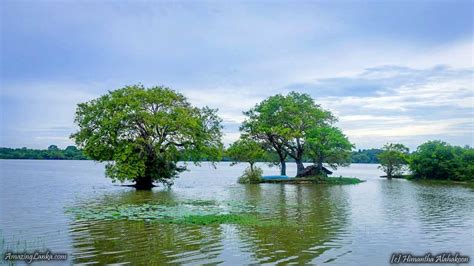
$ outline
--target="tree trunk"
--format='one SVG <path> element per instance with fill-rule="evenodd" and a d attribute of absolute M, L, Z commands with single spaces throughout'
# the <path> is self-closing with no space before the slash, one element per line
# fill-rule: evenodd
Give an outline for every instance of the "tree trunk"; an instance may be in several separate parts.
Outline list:
<path fill-rule="evenodd" d="M 144 176 L 135 179 L 135 188 L 138 190 L 150 190 L 154 187 L 153 182 L 152 176 L 154 176 L 152 172 L 153 170 L 156 166 L 156 158 L 153 152 L 151 147 L 148 147 L 148 155 L 147 160 L 145 163 L 145 171 Z"/>
<path fill-rule="evenodd" d="M 299 177 L 300 177 L 301 174 L 304 169 L 304 165 L 303 164 L 302 159 L 297 159 L 296 162 L 297 168 L 297 172 L 296 176 Z"/>
<path fill-rule="evenodd" d="M 252 173 L 254 170 L 254 163 L 250 163 L 250 169 Z"/>
<path fill-rule="evenodd" d="M 137 179 L 136 178 L 134 187 L 138 190 L 150 190 L 154 187 L 152 179 L 149 177 L 141 177 Z"/>
<path fill-rule="evenodd" d="M 287 175 L 286 174 L 286 164 L 285 160 L 281 160 L 280 163 L 280 174 L 283 176 Z"/>

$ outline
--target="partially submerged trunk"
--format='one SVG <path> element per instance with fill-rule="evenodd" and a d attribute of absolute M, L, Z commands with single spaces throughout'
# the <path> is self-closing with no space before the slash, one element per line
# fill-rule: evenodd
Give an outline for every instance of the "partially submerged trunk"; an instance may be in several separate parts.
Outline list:
<path fill-rule="evenodd" d="M 390 179 L 388 180 L 392 179 L 393 174 L 393 170 L 392 167 L 389 166 L 387 169 L 387 173 L 386 171 L 387 175 L 387 179 Z"/>
<path fill-rule="evenodd" d="M 148 147 L 148 153 L 147 160 L 145 163 L 145 171 L 144 176 L 135 179 L 135 183 L 134 187 L 138 190 L 151 190 L 151 189 L 156 186 L 153 184 L 153 171 L 156 167 L 158 163 L 156 159 L 157 159 L 153 151 L 152 147 Z"/>
<path fill-rule="evenodd" d="M 152 179 L 149 177 L 142 177 L 135 179 L 135 183 L 134 187 L 138 190 L 151 190 L 151 189 L 156 186 L 153 183 Z"/>

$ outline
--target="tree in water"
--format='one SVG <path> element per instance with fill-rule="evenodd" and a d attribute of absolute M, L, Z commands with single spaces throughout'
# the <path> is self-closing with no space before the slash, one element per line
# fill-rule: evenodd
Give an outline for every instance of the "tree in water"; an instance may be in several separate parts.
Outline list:
<path fill-rule="evenodd" d="M 247 117 L 240 130 L 245 134 L 256 140 L 267 144 L 268 147 L 272 147 L 279 156 L 282 169 L 285 169 L 285 162 L 286 156 L 290 156 L 297 163 L 297 177 L 304 171 L 303 156 L 306 146 L 307 135 L 310 130 L 318 126 L 330 125 L 336 121 L 335 117 L 328 111 L 322 109 L 319 105 L 315 104 L 313 99 L 307 94 L 303 94 L 295 92 L 291 92 L 285 96 L 279 94 L 269 97 L 250 110 L 244 113 Z M 282 171 L 282 175 L 287 174 Z"/>
<path fill-rule="evenodd" d="M 308 156 L 317 167 L 320 174 L 324 174 L 323 167 L 323 163 L 325 163 L 331 168 L 335 170 L 341 166 L 348 166 L 351 161 L 351 152 L 354 146 L 343 133 L 340 129 L 332 126 L 324 126 L 320 127 L 316 127 L 310 130 L 307 135 L 307 146 Z"/>
<path fill-rule="evenodd" d="M 378 167 L 386 173 L 388 180 L 395 176 L 402 175 L 408 163 L 408 155 L 409 149 L 402 144 L 397 144 L 389 143 L 384 146 L 382 152 L 378 156 L 381 165 Z"/>
<path fill-rule="evenodd" d="M 79 147 L 83 149 L 85 154 L 92 159 L 101 162 L 107 162 L 106 169 L 106 175 L 116 181 L 123 182 L 129 180 L 134 181 L 136 189 L 150 189 L 154 186 L 153 182 L 157 181 L 169 186 L 173 184 L 173 179 L 181 172 L 185 170 L 185 166 L 177 166 L 179 160 L 191 161 L 197 164 L 204 159 L 214 162 L 221 159 L 223 146 L 221 142 L 222 132 L 221 120 L 217 115 L 217 110 L 206 107 L 202 108 L 193 107 L 183 95 L 165 87 L 159 87 L 145 88 L 141 85 L 134 85 L 113 91 L 99 98 L 78 105 L 75 121 L 79 127 L 79 131 L 71 135 Z"/>

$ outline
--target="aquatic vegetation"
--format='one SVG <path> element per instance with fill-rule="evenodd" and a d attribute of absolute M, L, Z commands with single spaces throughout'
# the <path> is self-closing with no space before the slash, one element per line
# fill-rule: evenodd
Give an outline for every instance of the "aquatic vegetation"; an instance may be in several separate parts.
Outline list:
<path fill-rule="evenodd" d="M 262 181 L 262 177 L 263 171 L 262 169 L 258 167 L 254 167 L 253 169 L 251 168 L 246 168 L 242 176 L 239 177 L 238 182 L 238 183 L 243 184 L 257 184 L 261 182 Z"/>
<path fill-rule="evenodd" d="M 352 184 L 356 184 L 364 182 L 364 181 L 357 178 L 349 177 L 344 177 L 340 176 L 342 177 L 330 177 L 320 178 L 319 181 L 320 183 L 327 184 L 335 185 Z"/>
<path fill-rule="evenodd" d="M 142 204 L 132 204 L 108 206 L 84 206 L 67 208 L 65 212 L 73 214 L 76 219 L 81 220 L 119 220 L 142 221 L 153 221 L 165 223 L 184 224 L 197 224 L 201 225 L 220 224 L 260 225 L 261 226 L 274 224 L 274 221 L 262 221 L 258 216 L 271 210 L 253 206 L 245 202 L 231 201 L 218 202 L 210 200 L 188 200 L 182 202 L 171 204 L 152 204 L 148 203 Z"/>

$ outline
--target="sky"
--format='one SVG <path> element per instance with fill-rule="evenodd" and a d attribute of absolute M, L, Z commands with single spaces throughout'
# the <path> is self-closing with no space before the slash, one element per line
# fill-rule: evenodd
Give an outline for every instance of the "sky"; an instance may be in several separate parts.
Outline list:
<path fill-rule="evenodd" d="M 127 85 L 140 83 L 146 86 L 163 85 L 183 93 L 193 105 L 218 108 L 224 127 L 224 143 L 229 144 L 239 137 L 238 127 L 245 118 L 242 113 L 269 96 L 294 91 L 308 93 L 316 102 L 339 117 L 337 124 L 358 149 L 377 148 L 389 142 L 400 142 L 413 149 L 425 141 L 439 139 L 455 145 L 474 145 L 474 71 L 473 2 L 453 0 L 385 1 L 100 1 L 16 1 L 2 0 L 0 4 L 1 27 L 0 46 L 1 52 L 0 79 L 0 147 L 47 148 L 51 143 L 63 147 L 74 144 L 69 135 L 75 131 L 74 116 L 76 105 Z"/>

